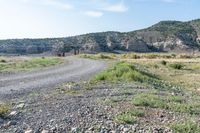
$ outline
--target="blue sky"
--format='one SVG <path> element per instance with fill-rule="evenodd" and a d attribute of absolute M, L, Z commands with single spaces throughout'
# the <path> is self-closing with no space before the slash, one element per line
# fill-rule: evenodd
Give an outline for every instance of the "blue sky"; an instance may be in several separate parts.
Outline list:
<path fill-rule="evenodd" d="M 0 0 L 0 39 L 17 38 L 35 38 L 58 37 L 63 37 L 93 32 L 110 31 L 120 31 L 122 32 L 131 31 L 144 28 L 152 25 L 162 20 L 175 20 L 186 21 L 194 19 L 200 18 L 200 0 Z"/>

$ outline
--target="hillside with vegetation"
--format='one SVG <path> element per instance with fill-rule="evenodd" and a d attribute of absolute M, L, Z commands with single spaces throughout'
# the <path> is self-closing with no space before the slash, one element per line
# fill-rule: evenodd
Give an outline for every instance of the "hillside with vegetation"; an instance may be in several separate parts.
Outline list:
<path fill-rule="evenodd" d="M 107 32 L 93 33 L 82 35 L 70 37 L 60 38 L 33 39 L 18 39 L 0 40 L 0 53 L 25 54 L 35 54 L 47 52 L 51 53 L 68 52 L 74 49 L 79 49 L 81 52 L 86 53 L 111 52 L 127 51 L 140 52 L 198 52 L 200 47 L 200 19 L 194 20 L 188 22 L 174 21 L 162 21 L 148 28 L 136 31 L 128 32 L 124 33 L 118 32 Z"/>

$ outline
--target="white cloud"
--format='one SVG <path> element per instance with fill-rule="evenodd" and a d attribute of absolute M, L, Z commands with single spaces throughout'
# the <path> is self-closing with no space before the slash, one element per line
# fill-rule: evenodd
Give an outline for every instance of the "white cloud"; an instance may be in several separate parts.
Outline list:
<path fill-rule="evenodd" d="M 62 9 L 66 10 L 70 10 L 74 8 L 71 4 L 65 3 L 60 2 L 55 0 L 43 0 L 43 3 L 46 5 L 52 6 Z"/>
<path fill-rule="evenodd" d="M 103 13 L 98 11 L 87 11 L 86 10 L 85 15 L 92 17 L 99 17 L 103 16 Z"/>
<path fill-rule="evenodd" d="M 129 9 L 128 8 L 124 3 L 125 2 L 121 2 L 116 4 L 110 5 L 108 6 L 103 9 L 103 10 L 113 12 L 125 12 Z"/>

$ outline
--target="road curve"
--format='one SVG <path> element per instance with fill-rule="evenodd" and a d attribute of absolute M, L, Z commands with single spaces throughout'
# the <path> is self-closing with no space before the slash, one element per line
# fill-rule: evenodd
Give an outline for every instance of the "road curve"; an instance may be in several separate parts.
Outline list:
<path fill-rule="evenodd" d="M 0 94 L 10 94 L 17 91 L 17 92 L 22 91 L 29 91 L 37 89 L 48 88 L 53 87 L 59 84 L 66 82 L 73 81 L 77 81 L 85 79 L 87 79 L 92 75 L 99 71 L 103 70 L 106 66 L 106 63 L 103 61 L 92 60 L 88 59 L 84 59 L 76 57 L 65 57 L 66 63 L 60 65 L 45 69 L 29 72 L 23 73 L 19 73 L 7 75 L 0 75 Z"/>

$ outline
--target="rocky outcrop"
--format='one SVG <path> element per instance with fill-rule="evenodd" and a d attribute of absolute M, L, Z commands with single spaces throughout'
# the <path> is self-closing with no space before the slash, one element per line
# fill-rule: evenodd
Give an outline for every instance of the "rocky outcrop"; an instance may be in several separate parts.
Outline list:
<path fill-rule="evenodd" d="M 27 54 L 31 54 L 47 52 L 55 53 L 60 52 L 68 52 L 76 48 L 77 49 L 81 50 L 81 52 L 91 53 L 106 52 L 123 51 L 128 52 L 126 51 L 143 52 L 184 52 L 199 51 L 200 45 L 200 18 L 199 20 L 195 20 L 187 22 L 173 21 L 163 21 L 156 24 L 148 28 L 136 31 L 124 33 L 116 32 L 108 32 L 94 33 L 82 35 L 71 37 L 62 38 L 40 39 L 23 39 L 1 40 L 0 43 L 0 53 L 8 53 Z"/>

